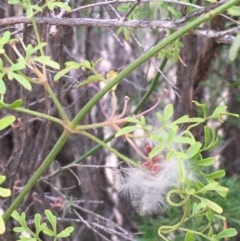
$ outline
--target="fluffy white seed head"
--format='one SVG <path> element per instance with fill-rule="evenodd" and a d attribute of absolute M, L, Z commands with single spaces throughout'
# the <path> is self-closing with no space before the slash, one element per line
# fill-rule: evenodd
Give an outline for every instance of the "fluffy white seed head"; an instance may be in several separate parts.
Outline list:
<path fill-rule="evenodd" d="M 160 167 L 160 171 L 158 173 L 154 174 L 147 170 L 142 168 L 135 168 L 131 167 L 122 169 L 121 184 L 119 191 L 121 194 L 127 196 L 131 201 L 137 212 L 142 215 L 149 215 L 158 214 L 166 205 L 166 196 L 168 191 L 175 187 L 180 187 L 182 184 L 179 177 L 179 166 L 177 160 L 167 161 L 168 160 L 163 160 L 159 163 Z M 186 178 L 193 180 L 194 178 L 194 173 L 191 169 L 190 161 L 184 161 L 184 165 L 186 172 Z"/>

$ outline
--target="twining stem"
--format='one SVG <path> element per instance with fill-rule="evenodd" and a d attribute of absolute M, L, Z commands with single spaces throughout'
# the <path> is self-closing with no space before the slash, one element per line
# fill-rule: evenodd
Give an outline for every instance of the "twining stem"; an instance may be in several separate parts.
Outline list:
<path fill-rule="evenodd" d="M 189 195 L 185 193 L 180 191 L 181 190 L 174 189 L 170 191 L 169 191 L 166 198 L 168 203 L 172 206 L 179 207 L 179 206 L 183 206 L 183 204 L 184 204 L 188 201 L 190 197 Z M 170 197 L 173 194 L 178 194 L 179 196 L 184 195 L 185 195 L 184 199 L 180 202 L 177 203 L 173 202 L 172 201 Z"/>
<path fill-rule="evenodd" d="M 176 230 L 184 223 L 187 216 L 187 208 L 190 203 L 190 200 L 188 200 L 185 204 L 183 208 L 183 215 L 179 223 L 176 224 L 172 226 L 161 226 L 158 231 L 158 234 L 167 233 L 174 232 Z"/>
<path fill-rule="evenodd" d="M 237 5 L 240 1 L 240 0 L 230 0 L 213 10 L 201 16 L 189 23 L 188 23 L 180 29 L 175 32 L 168 37 L 164 39 L 159 43 L 141 56 L 133 62 L 127 67 L 123 70 L 111 81 L 92 98 L 81 110 L 75 117 L 71 123 L 73 130 L 78 124 L 85 116 L 98 101 L 109 91 L 124 78 L 139 66 L 168 45 L 175 41 L 180 37 L 189 32 L 194 28 L 198 26 L 202 23 L 225 11 L 227 9 L 234 5 Z M 49 167 L 66 142 L 69 136 L 69 132 L 64 131 L 55 145 L 51 151 L 41 165 L 36 171 L 22 190 L 2 216 L 5 223 L 9 218 L 12 213 L 20 204 L 32 188 L 37 182 L 43 174 Z M 103 144 L 104 142 L 100 143 Z"/>

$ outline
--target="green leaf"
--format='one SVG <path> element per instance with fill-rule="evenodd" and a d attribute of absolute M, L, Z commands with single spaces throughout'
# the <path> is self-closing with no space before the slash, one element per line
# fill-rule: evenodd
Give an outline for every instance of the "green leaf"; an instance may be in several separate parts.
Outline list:
<path fill-rule="evenodd" d="M 179 137 L 177 137 L 176 136 L 177 130 L 172 129 L 169 133 L 167 138 L 167 142 L 172 142 L 170 141 L 174 142 L 176 140 L 174 139 Z"/>
<path fill-rule="evenodd" d="M 16 78 L 16 81 L 20 84 L 26 89 L 30 91 L 31 89 L 32 91 L 32 87 L 30 83 L 26 78 L 19 74 L 13 73 L 12 71 L 12 75 L 15 80 Z"/>
<path fill-rule="evenodd" d="M 22 101 L 23 100 L 19 99 L 15 101 L 11 104 L 7 104 L 3 102 L 0 101 L 0 108 L 5 107 L 13 109 L 16 108 L 20 107 L 22 105 Z"/>
<path fill-rule="evenodd" d="M 224 187 L 220 185 L 215 191 L 221 196 L 224 197 L 226 197 L 229 191 L 230 190 L 226 187 Z"/>
<path fill-rule="evenodd" d="M 8 31 L 6 31 L 2 37 L 0 39 L 1 47 L 3 48 L 6 43 L 10 40 L 11 33 Z"/>
<path fill-rule="evenodd" d="M 206 216 L 210 224 L 213 222 L 214 217 L 214 213 L 212 209 L 210 209 L 206 214 Z"/>
<path fill-rule="evenodd" d="M 162 142 L 161 144 L 154 147 L 149 154 L 149 158 L 152 158 L 158 155 L 162 152 L 164 148 L 164 144 Z"/>
<path fill-rule="evenodd" d="M 130 133 L 140 128 L 137 126 L 128 126 L 126 127 L 125 127 L 118 131 L 115 135 L 116 138 L 123 135 Z"/>
<path fill-rule="evenodd" d="M 204 148 L 208 146 L 211 141 L 211 132 L 209 127 L 208 126 L 204 126 Z"/>
<path fill-rule="evenodd" d="M 117 10 L 121 12 L 125 12 L 129 10 L 129 6 L 131 5 L 127 4 L 124 4 L 126 5 L 122 5 L 118 7 L 117 6 Z"/>
<path fill-rule="evenodd" d="M 170 12 L 176 17 L 179 18 L 181 17 L 181 13 L 176 10 L 176 9 L 171 6 L 168 6 L 167 8 L 169 11 Z"/>
<path fill-rule="evenodd" d="M 23 102 L 22 103 L 22 99 L 19 99 L 15 101 L 9 105 L 8 104 L 8 108 L 14 109 L 15 108 L 21 107 Z"/>
<path fill-rule="evenodd" d="M 92 69 L 91 64 L 89 61 L 85 60 L 81 63 L 81 66 L 87 68 L 88 69 Z"/>
<path fill-rule="evenodd" d="M 188 144 L 193 145 L 196 141 L 191 138 L 187 137 L 176 137 L 172 140 L 175 142 L 184 144 Z"/>
<path fill-rule="evenodd" d="M 50 228 L 46 228 L 43 230 L 43 234 L 44 233 L 49 236 L 52 237 L 56 236 L 56 233 L 49 229 Z"/>
<path fill-rule="evenodd" d="M 123 31 L 123 27 L 119 27 L 116 32 L 116 35 L 118 35 Z"/>
<path fill-rule="evenodd" d="M 192 214 L 190 215 L 193 215 L 199 212 L 202 208 L 201 204 L 199 203 L 194 202 L 192 209 Z"/>
<path fill-rule="evenodd" d="M 166 160 L 169 161 L 173 160 L 175 156 L 175 152 L 172 150 L 167 153 L 167 157 Z"/>
<path fill-rule="evenodd" d="M 2 188 L 0 186 L 0 196 L 3 197 L 7 197 L 11 196 L 11 190 L 10 189 Z"/>
<path fill-rule="evenodd" d="M 146 120 L 144 116 L 141 116 L 140 119 L 140 123 L 138 123 L 142 126 L 145 126 L 146 124 Z"/>
<path fill-rule="evenodd" d="M 9 116 L 7 116 L 1 119 L 0 120 L 0 130 L 2 130 L 8 127 L 16 120 L 15 116 L 11 115 Z"/>
<path fill-rule="evenodd" d="M 229 8 L 228 7 L 227 11 L 229 15 L 234 16 L 240 16 L 240 7 L 238 6 L 233 6 Z"/>
<path fill-rule="evenodd" d="M 69 227 L 68 227 L 58 234 L 57 233 L 57 238 L 60 238 L 69 237 L 70 235 L 74 230 L 75 229 L 71 226 Z"/>
<path fill-rule="evenodd" d="M 0 184 L 1 184 L 6 180 L 6 176 L 0 175 Z"/>
<path fill-rule="evenodd" d="M 17 212 L 15 209 L 11 215 L 11 217 L 20 223 L 22 222 L 22 219 L 18 212 Z"/>
<path fill-rule="evenodd" d="M 192 101 L 195 105 L 201 108 L 203 114 L 203 118 L 206 118 L 207 116 L 207 108 L 205 104 L 200 104 L 200 103 L 196 101 Z"/>
<path fill-rule="evenodd" d="M 34 220 L 34 221 L 36 229 L 36 236 L 38 237 L 40 232 L 44 230 L 46 227 L 46 223 L 42 223 L 41 225 L 41 216 L 38 212 L 36 215 L 35 213 Z"/>
<path fill-rule="evenodd" d="M 42 42 L 36 46 L 35 47 L 31 49 L 30 55 L 31 55 L 41 49 L 47 45 L 47 43 L 46 42 Z"/>
<path fill-rule="evenodd" d="M 56 62 L 52 60 L 51 60 L 50 56 L 38 56 L 40 57 L 36 57 L 32 58 L 32 61 L 35 61 L 48 66 L 55 69 L 60 69 L 60 65 Z"/>
<path fill-rule="evenodd" d="M 54 81 L 57 81 L 58 80 L 63 76 L 73 69 L 72 67 L 67 67 L 69 68 L 66 68 L 58 72 L 54 77 Z"/>
<path fill-rule="evenodd" d="M 212 173 L 203 175 L 207 178 L 210 179 L 218 179 L 224 177 L 226 173 L 225 170 L 219 170 Z"/>
<path fill-rule="evenodd" d="M 164 124 L 165 122 L 165 120 L 163 116 L 160 112 L 157 112 L 156 115 L 160 122 Z"/>
<path fill-rule="evenodd" d="M 233 237 L 237 235 L 237 233 L 236 229 L 232 228 L 227 228 L 229 229 L 226 229 L 222 231 L 218 234 L 217 235 L 217 236 L 219 239 L 224 238 Z"/>
<path fill-rule="evenodd" d="M 82 81 L 78 86 L 77 84 L 77 88 L 79 88 L 83 86 L 84 85 L 95 82 L 100 81 L 100 77 L 97 75 L 93 75 L 89 76 L 86 80 Z"/>
<path fill-rule="evenodd" d="M 28 6 L 26 13 L 28 19 L 29 17 L 31 19 L 32 18 L 34 14 L 33 11 L 32 6 Z"/>
<path fill-rule="evenodd" d="M 186 154 L 182 152 L 178 151 L 175 151 L 175 153 L 176 157 L 180 160 L 186 160 L 188 158 Z"/>
<path fill-rule="evenodd" d="M 102 61 L 102 58 L 100 58 L 95 61 L 91 61 L 91 65 L 94 70 L 95 68 L 100 61 Z"/>
<path fill-rule="evenodd" d="M 52 11 L 55 7 L 60 7 L 58 8 L 64 9 L 69 12 L 70 10 L 71 12 L 71 8 L 68 4 L 61 2 L 49 2 L 47 5 L 50 10 Z"/>
<path fill-rule="evenodd" d="M 231 61 L 234 61 L 236 58 L 238 54 L 238 51 L 240 47 L 240 34 L 238 34 L 235 39 L 233 43 L 230 48 L 229 53 L 229 57 Z"/>
<path fill-rule="evenodd" d="M 14 226 L 13 231 L 18 233 L 18 232 L 22 233 L 20 232 L 26 232 L 26 228 L 24 227 L 15 227 Z"/>
<path fill-rule="evenodd" d="M 166 118 L 164 118 L 166 122 L 170 119 L 169 118 L 173 115 L 173 105 L 172 104 L 168 104 L 165 108 L 164 113 L 164 117 Z"/>
<path fill-rule="evenodd" d="M 34 218 L 35 226 L 38 227 L 40 225 L 41 221 L 41 216 L 38 212 L 37 214 L 35 214 Z"/>
<path fill-rule="evenodd" d="M 69 61 L 65 63 L 66 67 L 66 68 L 71 67 L 73 69 L 77 69 L 81 67 L 82 65 L 82 63 L 80 63 L 73 61 Z"/>
<path fill-rule="evenodd" d="M 214 164 L 214 162 L 215 162 L 213 157 L 209 157 L 198 161 L 196 164 L 199 166 L 210 166 Z"/>
<path fill-rule="evenodd" d="M 5 224 L 3 219 L 1 214 L 0 216 L 0 235 L 4 234 L 6 230 Z"/>
<path fill-rule="evenodd" d="M 194 236 L 192 232 L 190 231 L 188 231 L 185 236 L 185 237 L 184 241 L 193 241 L 194 240 Z"/>
<path fill-rule="evenodd" d="M 124 26 L 123 31 L 124 37 L 126 41 L 129 41 L 130 38 L 130 34 L 129 30 L 125 27 Z"/>
<path fill-rule="evenodd" d="M 209 191 L 214 191 L 219 187 L 220 187 L 219 183 L 215 182 L 211 182 L 213 183 L 210 183 L 206 185 L 201 189 L 196 192 L 197 193 L 205 193 Z"/>
<path fill-rule="evenodd" d="M 18 62 L 14 64 L 10 67 L 9 67 L 7 71 L 11 72 L 19 70 L 25 69 L 25 67 L 26 67 L 24 62 L 23 61 L 19 61 L 21 62 Z"/>
<path fill-rule="evenodd" d="M 184 115 L 186 116 L 183 116 L 176 120 L 171 123 L 172 124 L 178 124 L 193 123 L 200 123 L 204 122 L 204 119 L 200 118 L 190 118 L 189 115 Z"/>
<path fill-rule="evenodd" d="M 3 46 L 7 43 L 9 42 L 11 35 L 12 34 L 8 31 L 6 31 L 1 39 L 1 46 Z"/>
<path fill-rule="evenodd" d="M 6 93 L 6 86 L 2 78 L 0 78 L 0 94 L 3 95 Z"/>
<path fill-rule="evenodd" d="M 127 122 L 138 124 L 141 124 L 141 121 L 136 118 L 132 117 L 128 117 L 126 118 Z"/>
<path fill-rule="evenodd" d="M 212 115 L 207 118 L 216 118 L 216 120 L 219 116 L 220 115 L 227 109 L 227 106 L 225 105 L 221 105 L 217 107 L 214 111 Z"/>
<path fill-rule="evenodd" d="M 3 63 L 2 59 L 0 59 L 0 70 L 2 70 L 4 66 Z"/>
<path fill-rule="evenodd" d="M 179 175 L 181 180 L 180 180 L 183 184 L 186 178 L 186 170 L 182 160 L 178 160 Z"/>
<path fill-rule="evenodd" d="M 42 8 L 37 5 L 31 5 L 32 9 L 36 10 L 34 13 L 34 15 L 39 12 L 42 12 L 44 10 Z"/>
<path fill-rule="evenodd" d="M 56 228 L 57 222 L 56 215 L 55 217 L 51 211 L 47 209 L 46 211 L 45 209 L 45 213 L 48 220 L 51 224 L 53 229 L 53 231 L 56 235 Z"/>
<path fill-rule="evenodd" d="M 8 3 L 11 4 L 17 4 L 21 2 L 18 0 L 9 0 Z"/>
<path fill-rule="evenodd" d="M 189 159 L 196 155 L 199 151 L 202 145 L 200 142 L 196 142 L 188 148 L 186 153 Z"/>
<path fill-rule="evenodd" d="M 200 199 L 202 204 L 204 205 L 202 206 L 206 206 L 208 207 L 217 213 L 220 214 L 224 211 L 223 210 L 219 205 L 214 202 L 210 201 L 212 200 L 206 199 L 201 197 Z"/>
<path fill-rule="evenodd" d="M 219 138 L 217 136 L 214 141 L 214 142 L 211 143 L 208 147 L 203 150 L 205 151 L 210 151 L 214 149 L 218 146 L 219 142 Z"/>

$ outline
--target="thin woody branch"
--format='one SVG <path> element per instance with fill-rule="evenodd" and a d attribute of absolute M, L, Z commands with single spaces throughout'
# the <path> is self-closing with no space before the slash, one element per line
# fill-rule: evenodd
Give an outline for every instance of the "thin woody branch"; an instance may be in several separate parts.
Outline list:
<path fill-rule="evenodd" d="M 36 22 L 39 24 L 57 25 L 56 26 L 62 25 L 69 26 L 82 26 L 105 27 L 130 27 L 139 28 L 162 29 L 169 29 L 176 30 L 180 29 L 183 25 L 169 20 L 155 20 L 151 21 L 137 20 L 130 20 L 122 22 L 117 19 L 107 19 L 103 20 L 99 19 L 83 18 L 63 18 L 63 19 L 47 17 L 36 17 Z M 217 31 L 209 29 L 198 28 L 191 31 L 190 33 L 196 35 L 203 36 L 209 38 L 215 38 L 218 43 L 232 44 L 235 38 L 235 34 L 240 32 L 239 28 L 233 27 L 235 28 L 230 29 L 226 31 Z M 22 23 L 27 24 L 31 24 L 31 20 L 26 17 L 22 16 L 18 16 L 16 17 L 11 17 L 0 19 L 0 26 L 7 26 Z"/>

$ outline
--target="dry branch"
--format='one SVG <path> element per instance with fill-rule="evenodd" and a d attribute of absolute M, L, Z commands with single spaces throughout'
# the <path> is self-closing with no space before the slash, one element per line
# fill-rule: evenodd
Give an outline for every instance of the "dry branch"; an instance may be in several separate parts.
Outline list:
<path fill-rule="evenodd" d="M 123 22 L 116 19 L 109 19 L 101 20 L 103 19 L 80 18 L 63 18 L 63 19 L 47 17 L 36 17 L 36 22 L 39 24 L 57 25 L 56 26 L 62 25 L 69 26 L 81 26 L 104 27 L 131 27 L 138 28 L 163 29 L 168 29 L 177 30 L 183 26 L 183 25 L 174 21 L 166 20 L 155 20 L 151 21 L 137 20 L 128 20 Z M 233 28 L 226 31 L 217 31 L 209 29 L 198 28 L 190 32 L 192 34 L 202 36 L 209 38 L 215 38 L 218 43 L 232 44 L 235 38 L 234 34 L 240 32 L 238 28 Z M 22 23 L 27 24 L 31 24 L 31 20 L 29 18 L 22 16 L 15 17 L 11 17 L 5 18 L 0 20 L 0 26 L 7 26 Z"/>

